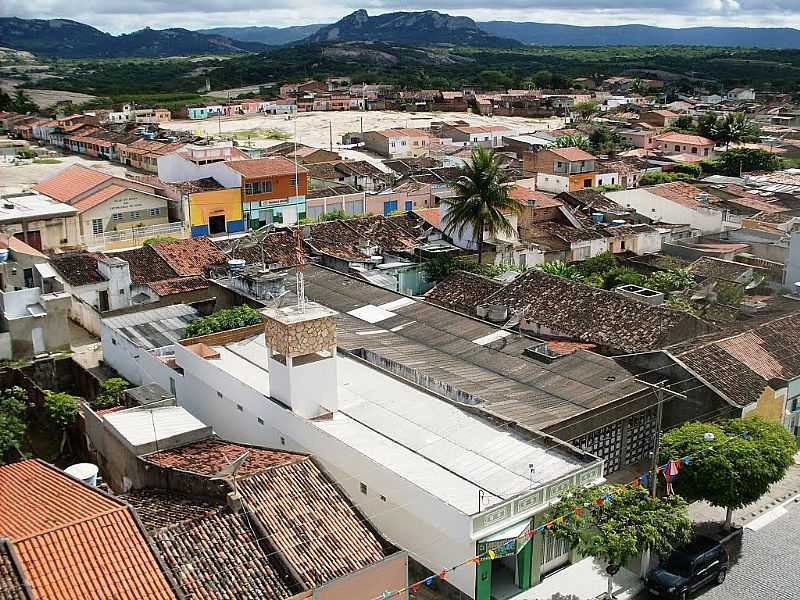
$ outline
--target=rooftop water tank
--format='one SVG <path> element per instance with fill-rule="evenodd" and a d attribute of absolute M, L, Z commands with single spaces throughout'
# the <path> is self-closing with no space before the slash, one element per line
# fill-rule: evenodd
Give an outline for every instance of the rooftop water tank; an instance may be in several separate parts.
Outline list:
<path fill-rule="evenodd" d="M 228 268 L 233 271 L 241 270 L 246 265 L 246 261 L 243 259 L 231 259 L 227 261 Z"/>
<path fill-rule="evenodd" d="M 65 473 L 95 488 L 96 486 L 99 469 L 97 465 L 90 463 L 77 463 L 66 468 Z"/>
<path fill-rule="evenodd" d="M 612 221 L 610 225 L 615 227 L 617 226 L 621 226 L 626 224 L 626 221 L 621 219 L 616 219 Z"/>
<path fill-rule="evenodd" d="M 7 248 L 0 248 L 0 263 L 6 263 L 9 257 L 9 249 Z"/>
<path fill-rule="evenodd" d="M 602 223 L 604 219 L 604 217 L 603 213 L 597 212 L 593 212 L 591 215 L 592 220 L 596 223 Z"/>

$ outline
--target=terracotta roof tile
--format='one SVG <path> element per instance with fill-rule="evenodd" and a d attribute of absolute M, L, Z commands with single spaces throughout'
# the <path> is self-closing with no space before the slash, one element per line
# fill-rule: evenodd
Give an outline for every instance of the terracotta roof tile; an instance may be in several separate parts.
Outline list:
<path fill-rule="evenodd" d="M 115 184 L 111 184 L 87 196 L 72 204 L 79 212 L 83 212 L 92 208 L 110 199 L 126 189 L 126 188 Z"/>
<path fill-rule="evenodd" d="M 700 257 L 687 268 L 692 272 L 703 277 L 727 280 L 728 281 L 737 281 L 749 272 L 755 270 L 752 265 L 719 259 L 714 257 Z"/>
<path fill-rule="evenodd" d="M 118 497 L 133 507 L 139 516 L 145 528 L 149 531 L 158 530 L 191 519 L 203 516 L 220 508 L 223 504 L 222 500 L 195 496 L 188 496 L 171 491 L 156 489 L 142 489 L 131 491 Z"/>
<path fill-rule="evenodd" d="M 642 352 L 656 349 L 689 337 L 707 332 L 709 327 L 686 313 L 661 307 L 649 305 L 616 293 L 573 282 L 532 268 L 517 277 L 514 281 L 486 299 L 487 303 L 507 305 L 510 310 L 530 322 L 547 328 L 556 336 L 607 347 L 619 352 Z"/>
<path fill-rule="evenodd" d="M 139 285 L 166 280 L 173 279 L 178 275 L 155 250 L 152 246 L 146 245 L 139 248 L 114 253 L 110 255 L 126 261 L 129 265 L 132 283 Z"/>
<path fill-rule="evenodd" d="M 463 271 L 457 271 L 440 282 L 424 295 L 426 300 L 431 303 L 474 316 L 476 307 L 484 302 L 487 297 L 501 289 L 504 285 L 487 277 Z"/>
<path fill-rule="evenodd" d="M 353 219 L 343 222 L 345 226 L 354 230 L 359 237 L 360 241 L 376 244 L 384 251 L 407 252 L 415 246 L 416 240 L 384 216 L 372 216 L 357 219 Z"/>
<path fill-rule="evenodd" d="M 202 237 L 198 238 L 178 240 L 159 244 L 152 246 L 158 255 L 180 276 L 190 276 L 205 275 L 207 269 L 212 266 L 221 264 L 226 261 L 225 255 L 213 244 L 209 238 Z"/>
<path fill-rule="evenodd" d="M 282 157 L 270 157 L 261 159 L 230 161 L 225 163 L 229 168 L 234 170 L 248 178 L 255 178 L 270 177 L 284 175 L 294 175 L 296 169 L 298 173 L 308 173 L 307 169 L 301 166 L 296 166 L 294 162 Z"/>
<path fill-rule="evenodd" d="M 0 538 L 0 600 L 30 600 L 28 582 L 26 581 L 20 566 L 17 561 L 10 543 Z"/>
<path fill-rule="evenodd" d="M 552 148 L 552 147 L 547 150 L 566 160 L 572 162 L 596 160 L 597 157 L 577 147 L 559 148 Z"/>
<path fill-rule="evenodd" d="M 238 472 L 239 476 L 251 475 L 272 467 L 300 461 L 305 459 L 306 455 L 276 450 L 271 450 L 237 444 L 217 439 L 208 439 L 168 450 L 157 452 L 146 456 L 145 460 L 162 466 L 191 472 L 206 476 L 212 476 L 244 453 L 249 451 L 249 455 Z"/>
<path fill-rule="evenodd" d="M 705 192 L 701 189 L 681 181 L 676 181 L 647 187 L 640 188 L 648 192 L 690 208 L 705 207 L 712 207 L 720 202 L 718 198 Z M 701 197 L 707 198 L 701 201 Z"/>
<path fill-rule="evenodd" d="M 261 522 L 273 546 L 294 569 L 305 586 L 314 587 L 382 560 L 385 555 L 380 541 L 364 523 L 363 519 L 309 457 L 301 461 L 272 468 L 253 476 L 239 480 L 239 487 L 245 503 Z"/>
<path fill-rule="evenodd" d="M 0 467 L 0 537 L 8 537 L 18 554 L 20 564 L 36 598 L 42 600 L 70 600 L 85 598 L 109 600 L 170 599 L 176 597 L 131 512 L 125 504 L 79 482 L 55 468 L 38 461 L 32 460 Z"/>
<path fill-rule="evenodd" d="M 439 207 L 434 208 L 416 209 L 413 212 L 423 218 L 427 222 L 438 229 L 440 228 L 441 220 L 441 211 Z"/>
<path fill-rule="evenodd" d="M 550 208 L 563 206 L 563 203 L 552 195 L 547 193 L 530 189 L 519 185 L 514 185 L 509 193 L 510 197 L 529 206 L 536 208 Z"/>
<path fill-rule="evenodd" d="M 214 241 L 215 246 L 227 255 L 227 259 L 243 259 L 248 264 L 260 264 L 264 261 L 268 264 L 279 263 L 287 267 L 294 266 L 298 264 L 295 252 L 295 242 L 291 232 L 287 231 L 280 231 L 263 236 L 261 244 L 257 243 L 253 237 L 247 238 L 239 238 L 233 241 L 226 240 Z"/>
<path fill-rule="evenodd" d="M 715 144 L 714 140 L 707 138 L 703 136 L 671 132 L 654 137 L 652 140 L 667 143 L 698 145 L 704 146 L 709 145 L 713 146 Z"/>
<path fill-rule="evenodd" d="M 101 184 L 113 178 L 110 174 L 78 165 L 72 165 L 49 179 L 34 186 L 33 189 L 58 201 L 68 203 L 74 198 L 91 190 Z"/>
<path fill-rule="evenodd" d="M 52 256 L 50 260 L 52 266 L 64 280 L 67 284 L 75 286 L 80 286 L 103 282 L 107 279 L 98 271 L 97 266 L 98 261 L 103 256 L 97 253 L 79 252 Z"/>
<path fill-rule="evenodd" d="M 202 276 L 189 276 L 164 280 L 147 284 L 154 292 L 160 296 L 166 296 L 206 289 L 209 287 L 208 280 Z"/>

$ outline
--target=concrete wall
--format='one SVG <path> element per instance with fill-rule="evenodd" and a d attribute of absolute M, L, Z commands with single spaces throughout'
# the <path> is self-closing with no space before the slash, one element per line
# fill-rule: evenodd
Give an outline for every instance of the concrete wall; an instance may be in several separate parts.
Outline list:
<path fill-rule="evenodd" d="M 40 294 L 40 288 L 27 288 L 22 290 L 0 294 L 0 304 L 3 310 L 3 328 L 10 336 L 12 354 L 14 358 L 32 357 L 36 352 L 56 352 L 70 350 L 70 337 L 67 317 L 71 300 L 70 296 L 63 292 L 48 294 Z M 47 312 L 39 316 L 32 316 L 27 311 L 27 305 L 40 303 Z M 42 347 L 37 349 L 34 340 L 41 339 Z"/>
<path fill-rule="evenodd" d="M 631 208 L 652 219 L 674 224 L 690 224 L 692 228 L 700 230 L 704 234 L 711 234 L 723 232 L 723 212 L 709 207 L 687 207 L 647 191 L 647 187 L 610 192 L 605 194 L 611 199 L 624 207 Z"/>
<path fill-rule="evenodd" d="M 103 223 L 103 232 L 145 226 L 163 224 L 168 223 L 168 201 L 165 197 L 157 196 L 135 190 L 125 190 L 108 200 L 80 214 L 80 222 L 82 234 L 90 238 L 94 236 L 92 225 L 93 220 L 100 219 Z M 121 220 L 113 220 L 111 215 L 118 214 L 124 215 Z M 150 214 L 150 209 L 159 209 L 159 215 Z M 138 212 L 139 216 L 133 216 Z"/>
<path fill-rule="evenodd" d="M 356 598 L 373 598 L 380 597 L 384 591 L 402 589 L 407 587 L 408 579 L 408 553 L 400 551 L 377 563 L 364 568 L 358 571 L 333 580 L 313 590 L 313 600 L 352 600 Z M 406 592 L 392 597 L 402 600 L 408 597 Z"/>

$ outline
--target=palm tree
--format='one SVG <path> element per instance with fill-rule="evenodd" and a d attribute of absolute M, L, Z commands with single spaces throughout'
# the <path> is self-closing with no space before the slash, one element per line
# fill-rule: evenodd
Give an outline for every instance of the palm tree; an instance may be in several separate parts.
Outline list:
<path fill-rule="evenodd" d="M 568 134 L 557 137 L 555 141 L 555 147 L 560 148 L 575 147 L 589 152 L 590 146 L 590 142 L 588 138 L 582 135 L 572 135 Z"/>
<path fill-rule="evenodd" d="M 576 266 L 563 261 L 554 261 L 535 267 L 538 269 L 549 274 L 557 276 L 566 279 L 576 281 L 582 281 L 583 277 L 579 270 Z"/>
<path fill-rule="evenodd" d="M 727 113 L 724 118 L 718 121 L 714 130 L 719 142 L 725 143 L 727 149 L 731 143 L 739 144 L 738 143 L 758 138 L 758 128 L 744 112 Z"/>
<path fill-rule="evenodd" d="M 484 234 L 494 237 L 500 233 L 509 234 L 513 233 L 513 228 L 508 218 L 508 214 L 519 214 L 523 208 L 521 203 L 510 196 L 510 187 L 507 174 L 494 151 L 476 146 L 461 175 L 452 185 L 457 195 L 450 203 L 445 218 L 445 233 L 456 233 L 460 238 L 469 226 L 477 238 L 478 254 L 478 264 L 482 262 Z"/>

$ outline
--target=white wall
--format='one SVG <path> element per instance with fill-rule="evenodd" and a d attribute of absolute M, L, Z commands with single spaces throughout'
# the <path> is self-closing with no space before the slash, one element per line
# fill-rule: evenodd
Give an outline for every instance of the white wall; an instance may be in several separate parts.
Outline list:
<path fill-rule="evenodd" d="M 536 175 L 536 189 L 539 190 L 554 193 L 560 193 L 569 191 L 569 178 L 566 177 L 538 172 Z"/>
<path fill-rule="evenodd" d="M 169 367 L 152 354 L 135 346 L 129 340 L 106 325 L 105 320 L 102 320 L 100 333 L 104 360 L 130 382 L 138 386 L 156 382 L 169 393 L 171 389 L 170 378 L 175 381 L 176 393 L 180 393 L 182 383 L 180 374 Z"/>
<path fill-rule="evenodd" d="M 634 189 L 609 192 L 605 195 L 624 207 L 630 207 L 648 218 L 673 224 L 688 224 L 706 234 L 718 233 L 723 231 L 723 212 L 709 207 L 688 207 L 651 193 L 645 188 L 638 188 Z"/>
<path fill-rule="evenodd" d="M 181 346 L 176 346 L 176 361 L 186 372 L 177 402 L 203 422 L 212 426 L 220 437 L 242 443 L 248 443 L 311 453 L 383 536 L 435 572 L 474 555 L 475 543 L 470 537 L 470 518 L 363 454 L 359 452 L 215 366 L 213 361 L 206 361 Z M 449 575 L 447 579 L 470 597 L 474 596 L 475 568 L 462 568 Z M 361 482 L 367 484 L 367 495 L 360 491 Z M 264 425 L 258 424 L 258 417 L 264 421 Z"/>

